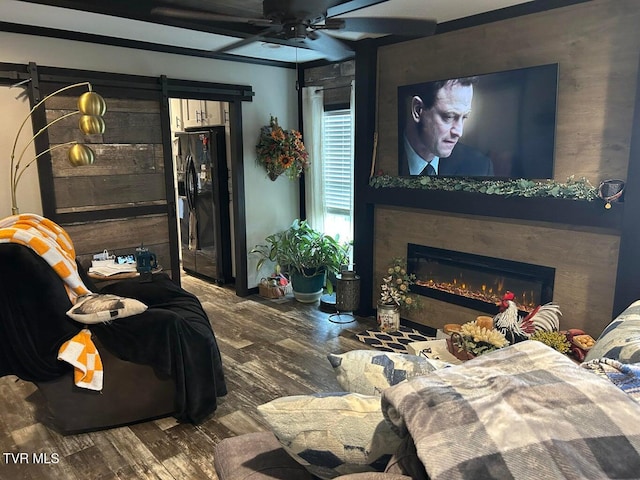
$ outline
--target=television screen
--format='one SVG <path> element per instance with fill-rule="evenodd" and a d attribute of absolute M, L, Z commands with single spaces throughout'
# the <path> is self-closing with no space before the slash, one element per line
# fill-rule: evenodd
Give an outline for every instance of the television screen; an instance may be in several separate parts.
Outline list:
<path fill-rule="evenodd" d="M 558 69 L 557 63 L 454 79 L 445 79 L 398 87 L 399 175 L 425 175 L 506 178 L 548 179 L 553 177 Z"/>

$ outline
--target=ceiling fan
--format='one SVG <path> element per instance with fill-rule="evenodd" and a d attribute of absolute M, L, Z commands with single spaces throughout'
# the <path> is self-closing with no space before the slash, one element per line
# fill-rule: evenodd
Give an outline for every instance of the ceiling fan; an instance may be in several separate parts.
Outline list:
<path fill-rule="evenodd" d="M 375 34 L 391 34 L 407 36 L 428 36 L 434 33 L 437 22 L 431 19 L 397 18 L 383 17 L 332 17 L 327 15 L 327 11 L 331 8 L 344 3 L 344 0 L 262 0 L 263 16 L 256 18 L 228 15 L 219 13 L 172 7 L 156 7 L 151 10 L 152 15 L 200 21 L 202 22 L 223 24 L 238 23 L 249 25 L 257 29 L 256 33 L 215 51 L 217 53 L 225 52 L 256 41 L 266 41 L 276 39 L 291 41 L 322 53 L 328 60 L 339 61 L 353 56 L 353 51 L 346 43 L 323 32 L 330 31 L 357 32 Z"/>

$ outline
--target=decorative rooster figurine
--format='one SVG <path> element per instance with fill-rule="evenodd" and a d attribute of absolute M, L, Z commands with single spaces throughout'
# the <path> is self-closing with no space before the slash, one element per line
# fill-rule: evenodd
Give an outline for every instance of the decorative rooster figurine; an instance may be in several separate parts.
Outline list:
<path fill-rule="evenodd" d="M 558 305 L 550 303 L 537 307 L 526 316 L 521 318 L 517 305 L 514 301 L 515 295 L 511 292 L 507 291 L 503 296 L 499 306 L 499 312 L 494 318 L 494 322 L 495 328 L 505 335 L 511 344 L 526 340 L 536 331 L 558 331 L 561 313 Z"/>

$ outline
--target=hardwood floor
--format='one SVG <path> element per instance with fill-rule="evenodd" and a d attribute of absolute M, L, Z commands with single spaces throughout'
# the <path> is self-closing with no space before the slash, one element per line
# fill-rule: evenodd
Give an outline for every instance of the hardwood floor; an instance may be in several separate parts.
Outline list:
<path fill-rule="evenodd" d="M 375 326 L 375 318 L 358 318 L 355 322 L 343 325 L 330 322 L 328 314 L 320 311 L 317 304 L 305 305 L 292 299 L 281 303 L 256 296 L 238 298 L 233 291 L 184 275 L 182 282 L 183 288 L 197 295 L 204 307 L 212 324 L 222 356 L 229 393 L 221 399 L 216 413 L 199 425 L 179 424 L 171 417 L 120 428 L 78 435 L 62 436 L 39 421 L 45 407 L 40 393 L 33 384 L 9 375 L 0 379 L 0 479 L 23 480 L 59 479 L 65 480 L 150 479 L 177 479 L 182 480 L 217 479 L 213 466 L 212 447 L 223 438 L 267 429 L 256 410 L 256 406 L 281 396 L 340 390 L 326 356 L 329 352 L 337 353 L 367 347 L 355 339 L 355 333 Z M 34 454 L 40 462 L 34 463 Z"/>

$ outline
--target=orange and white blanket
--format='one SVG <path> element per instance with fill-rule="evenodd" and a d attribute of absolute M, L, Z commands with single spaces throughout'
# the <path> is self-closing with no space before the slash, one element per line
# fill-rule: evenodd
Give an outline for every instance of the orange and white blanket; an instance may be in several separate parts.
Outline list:
<path fill-rule="evenodd" d="M 102 390 L 103 380 L 103 369 L 101 359 L 95 345 L 91 339 L 91 333 L 89 329 L 85 328 L 71 339 L 63 344 L 59 350 L 57 359 L 65 361 L 74 366 L 74 383 L 79 387 L 94 390 Z"/>
<path fill-rule="evenodd" d="M 92 293 L 84 284 L 78 273 L 75 257 L 75 250 L 69 235 L 58 225 L 50 220 L 35 214 L 22 214 L 8 217 L 0 221 L 0 243 L 17 243 L 29 247 L 49 264 L 62 280 L 72 304 L 76 304 L 78 297 Z M 77 386 L 93 390 L 102 390 L 102 364 L 95 346 L 91 340 L 91 332 L 85 328 L 70 340 L 64 343 L 58 351 L 58 359 L 65 361 L 74 366 L 74 378 Z"/>

